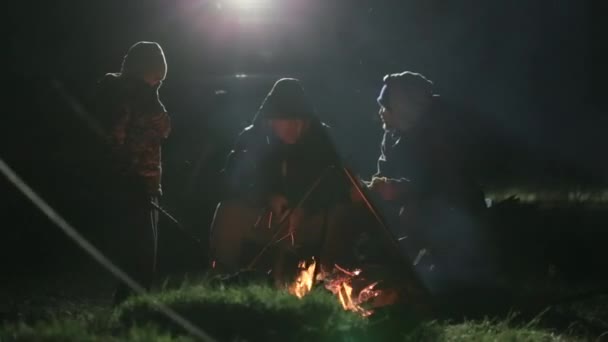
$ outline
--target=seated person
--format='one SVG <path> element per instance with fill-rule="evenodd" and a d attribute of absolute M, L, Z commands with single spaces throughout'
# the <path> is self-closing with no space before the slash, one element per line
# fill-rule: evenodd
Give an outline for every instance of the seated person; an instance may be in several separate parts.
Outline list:
<path fill-rule="evenodd" d="M 403 241 L 414 261 L 424 254 L 431 255 L 429 267 L 438 266 L 435 273 L 466 278 L 468 272 L 474 272 L 475 259 L 479 259 L 480 244 L 478 227 L 485 210 L 484 194 L 472 175 L 476 165 L 470 161 L 471 144 L 461 117 L 444 103 L 439 96 L 433 94 L 433 83 L 418 73 L 406 72 L 387 75 L 378 100 L 380 107 L 379 114 L 383 122 L 384 134 L 377 166 L 377 171 L 369 185 L 369 189 L 397 209 L 402 230 L 399 234 L 406 237 Z"/>
<path fill-rule="evenodd" d="M 328 127 L 317 118 L 298 80 L 294 79 L 280 79 L 275 84 L 263 102 L 251 125 L 240 134 L 229 156 L 223 172 L 225 198 L 217 209 L 211 234 L 211 256 L 216 268 L 232 271 L 252 266 L 253 261 L 270 241 L 281 241 L 271 246 L 297 252 L 298 257 L 307 258 L 319 254 L 327 222 L 328 212 L 338 204 L 349 200 L 346 180 L 336 171 L 340 161 L 328 134 Z M 263 260 L 254 264 L 258 268 L 272 268 L 277 259 L 275 250 L 262 253 Z"/>

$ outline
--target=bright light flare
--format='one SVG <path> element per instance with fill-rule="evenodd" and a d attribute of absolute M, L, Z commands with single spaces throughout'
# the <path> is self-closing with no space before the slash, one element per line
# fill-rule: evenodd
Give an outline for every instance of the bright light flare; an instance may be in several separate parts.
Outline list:
<path fill-rule="evenodd" d="M 232 7 L 237 8 L 243 10 L 257 10 L 257 9 L 269 7 L 269 0 L 226 0 L 226 4 Z"/>

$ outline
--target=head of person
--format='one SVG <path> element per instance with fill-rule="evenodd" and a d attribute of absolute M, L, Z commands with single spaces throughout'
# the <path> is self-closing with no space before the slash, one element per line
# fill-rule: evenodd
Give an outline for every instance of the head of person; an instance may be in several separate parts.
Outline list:
<path fill-rule="evenodd" d="M 295 144 L 301 140 L 309 130 L 311 124 L 315 117 L 314 110 L 307 97 L 301 85 L 299 80 L 292 78 L 282 78 L 275 82 L 275 83 L 263 102 L 259 110 L 255 120 L 268 127 L 272 135 L 281 142 L 285 144 Z"/>
<path fill-rule="evenodd" d="M 164 53 L 160 45 L 154 42 L 140 41 L 131 46 L 128 51 L 123 60 L 121 71 L 121 75 L 127 78 L 145 82 L 149 87 L 158 87 L 166 77 L 167 69 L 167 65 Z"/>
<path fill-rule="evenodd" d="M 394 130 L 404 132 L 416 125 L 419 120 L 429 110 L 433 96 L 433 83 L 421 74 L 407 71 L 401 73 L 387 74 L 383 79 L 384 84 L 378 97 L 377 101 L 380 106 L 379 114 L 383 122 L 383 128 L 388 131 Z"/>

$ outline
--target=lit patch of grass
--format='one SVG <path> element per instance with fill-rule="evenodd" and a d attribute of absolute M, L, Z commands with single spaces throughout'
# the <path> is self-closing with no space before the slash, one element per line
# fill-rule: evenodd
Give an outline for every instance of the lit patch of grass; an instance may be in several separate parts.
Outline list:
<path fill-rule="evenodd" d="M 313 291 L 301 300 L 284 291 L 278 291 L 267 286 L 253 285 L 242 287 L 214 287 L 200 285 L 157 293 L 150 298 L 140 297 L 128 301 L 115 312 L 114 320 L 125 326 L 152 323 L 169 331 L 180 332 L 182 331 L 165 317 L 152 302 L 153 299 L 173 309 L 189 319 L 211 335 L 222 340 L 242 339 L 259 341 L 266 340 L 352 340 L 357 336 L 364 334 L 367 322 L 356 314 L 344 311 L 332 295 L 324 291 Z"/>

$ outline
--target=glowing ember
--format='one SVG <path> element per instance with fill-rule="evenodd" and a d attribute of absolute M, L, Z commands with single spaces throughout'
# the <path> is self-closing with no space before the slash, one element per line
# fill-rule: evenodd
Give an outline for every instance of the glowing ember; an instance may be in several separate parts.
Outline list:
<path fill-rule="evenodd" d="M 377 281 L 364 287 L 358 291 L 353 290 L 353 282 L 358 281 L 365 281 L 365 279 L 360 279 L 361 270 L 357 269 L 353 271 L 349 271 L 336 265 L 331 275 L 325 275 L 325 287 L 335 295 L 337 296 L 344 310 L 356 312 L 365 317 L 370 316 L 374 311 L 366 309 L 361 305 L 372 302 L 377 297 L 381 295 L 381 291 L 375 289 L 378 283 Z"/>
<path fill-rule="evenodd" d="M 300 261 L 298 265 L 299 272 L 297 277 L 295 281 L 288 287 L 288 291 L 292 294 L 299 298 L 301 298 L 311 291 L 314 281 L 314 274 L 316 266 L 316 261 L 315 263 L 314 257 L 311 263 L 307 268 L 306 261 Z"/>
<path fill-rule="evenodd" d="M 363 303 L 372 300 L 380 295 L 380 291 L 379 290 L 375 290 L 375 288 L 378 284 L 378 282 L 375 282 L 367 286 L 359 292 L 358 298 L 358 302 Z"/>

